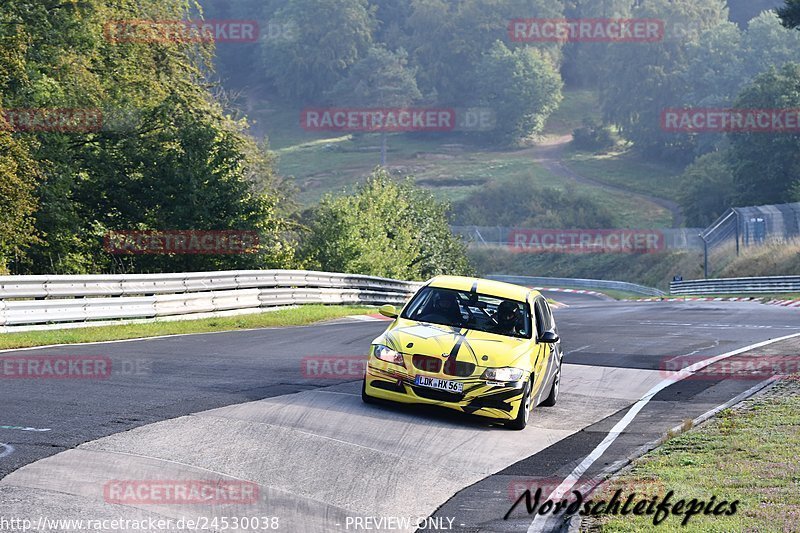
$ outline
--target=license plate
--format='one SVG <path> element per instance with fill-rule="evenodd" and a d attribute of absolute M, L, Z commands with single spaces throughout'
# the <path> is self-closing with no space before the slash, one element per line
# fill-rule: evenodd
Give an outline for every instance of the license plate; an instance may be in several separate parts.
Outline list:
<path fill-rule="evenodd" d="M 415 384 L 418 386 L 455 393 L 463 393 L 463 383 L 435 378 L 427 377 L 419 375 L 415 377 Z"/>

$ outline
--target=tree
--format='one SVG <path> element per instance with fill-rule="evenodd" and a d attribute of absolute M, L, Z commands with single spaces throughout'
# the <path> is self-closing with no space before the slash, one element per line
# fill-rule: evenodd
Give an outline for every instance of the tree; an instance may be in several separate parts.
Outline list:
<path fill-rule="evenodd" d="M 700 227 L 707 227 L 732 206 L 735 193 L 731 169 L 729 165 L 729 154 L 726 149 L 701 156 L 685 170 L 680 180 L 679 191 L 679 201 L 688 225 Z"/>
<path fill-rule="evenodd" d="M 800 33 L 795 33 L 782 27 L 775 13 L 765 12 L 750 21 L 747 30 L 743 32 L 733 23 L 725 22 L 702 31 L 698 40 L 689 43 L 686 50 L 687 66 L 683 75 L 686 92 L 682 97 L 683 106 L 705 108 L 729 108 L 738 95 L 739 88 L 753 80 L 757 75 L 772 66 L 779 67 L 790 61 L 800 61 Z M 720 133 L 682 134 L 684 141 L 683 145 L 688 155 L 690 148 L 697 156 L 715 151 L 725 137 Z"/>
<path fill-rule="evenodd" d="M 419 272 L 419 279 L 428 279 L 435 276 L 452 274 L 459 275 L 465 275 L 472 274 L 472 268 L 467 256 L 466 245 L 461 239 L 454 236 L 449 226 L 449 219 L 450 205 L 445 202 L 437 201 L 433 194 L 426 190 L 408 185 L 407 192 L 411 209 L 408 219 L 408 224 L 412 227 L 417 228 L 419 247 L 419 252 L 412 265 L 413 269 Z"/>
<path fill-rule="evenodd" d="M 408 56 L 403 48 L 394 53 L 379 46 L 371 49 L 367 56 L 352 67 L 347 77 L 338 83 L 329 94 L 330 98 L 338 104 L 368 108 L 406 108 L 422 97 L 415 80 L 416 70 L 408 68 Z M 382 131 L 381 166 L 386 166 L 386 153 L 387 133 Z"/>
<path fill-rule="evenodd" d="M 800 0 L 785 0 L 785 5 L 778 10 L 778 13 L 783 23 L 787 28 L 796 29 L 800 28 Z"/>
<path fill-rule="evenodd" d="M 731 106 L 742 84 L 748 80 L 747 70 L 748 56 L 744 42 L 743 32 L 732 22 L 724 22 L 700 32 L 698 41 L 692 41 L 687 45 L 686 58 L 687 63 L 682 81 L 686 89 L 685 94 L 681 95 L 681 105 L 694 108 L 726 108 Z M 717 150 L 717 146 L 724 138 L 724 134 L 715 132 L 694 134 L 683 132 L 675 135 L 673 140 L 668 135 L 663 138 L 668 149 L 678 151 L 682 161 Z"/>
<path fill-rule="evenodd" d="M 783 2 L 782 0 L 728 0 L 728 4 L 730 12 L 730 20 L 734 22 L 742 28 L 745 28 L 748 22 L 765 11 L 770 11 L 774 12 Z"/>
<path fill-rule="evenodd" d="M 636 5 L 632 17 L 663 19 L 665 23 L 665 39 L 654 43 L 638 43 L 634 46 L 621 45 L 612 47 L 604 65 L 607 73 L 602 80 L 601 102 L 606 119 L 618 126 L 624 136 L 635 143 L 640 150 L 661 158 L 690 160 L 694 152 L 693 144 L 685 135 L 666 133 L 661 130 L 660 115 L 665 108 L 684 106 L 686 96 L 693 88 L 687 74 L 691 42 L 702 43 L 700 36 L 703 31 L 727 22 L 727 12 L 724 0 L 697 2 L 693 0 L 653 0 Z M 686 28 L 697 28 L 689 33 Z"/>
<path fill-rule="evenodd" d="M 564 57 L 561 72 L 567 85 L 593 87 L 604 74 L 606 56 L 611 48 L 620 44 L 612 43 L 573 42 L 564 44 L 563 53 Z M 630 18 L 635 0 L 567 0 L 564 5 L 565 17 L 569 19 L 615 18 Z"/>
<path fill-rule="evenodd" d="M 784 27 L 775 12 L 765 12 L 749 22 L 744 41 L 745 71 L 744 75 L 747 82 L 751 81 L 754 77 L 772 66 L 780 67 L 789 62 L 800 62 L 800 32 L 793 31 Z"/>
<path fill-rule="evenodd" d="M 226 0 L 200 0 L 203 7 L 203 18 L 211 20 L 256 20 L 258 24 L 259 41 L 253 42 L 221 43 L 216 46 L 214 59 L 215 71 L 228 89 L 240 89 L 252 84 L 264 84 L 266 81 L 263 69 L 252 67 L 262 63 L 262 41 L 277 41 L 295 38 L 295 32 L 292 26 L 279 25 L 273 22 L 272 15 L 265 7 L 266 0 L 237 0 L 233 2 Z"/>
<path fill-rule="evenodd" d="M 41 177 L 41 169 L 31 155 L 31 151 L 36 149 L 36 143 L 15 138 L 11 133 L 9 125 L 0 114 L 0 273 L 6 273 L 11 258 L 23 256 L 26 247 L 38 241 L 33 226 L 33 214 L 37 207 L 36 188 Z M 23 36 L 18 33 L 6 33 L 1 30 L 10 20 L 8 14 L 0 10 L 0 110 L 4 107 L 3 89 L 15 80 L 23 79 L 25 75 L 24 55 L 26 48 Z"/>
<path fill-rule="evenodd" d="M 408 55 L 404 49 L 393 52 L 382 47 L 375 47 L 370 49 L 369 53 L 351 68 L 346 78 L 337 83 L 327 96 L 338 104 L 366 107 L 407 107 L 422 97 L 416 83 L 416 69 L 408 68 Z"/>
<path fill-rule="evenodd" d="M 438 202 L 430 194 L 415 188 L 411 182 L 394 182 L 385 170 L 378 169 L 351 195 L 325 198 L 314 211 L 310 234 L 303 245 L 308 267 L 330 271 L 373 275 L 404 279 L 420 280 L 439 274 L 468 274 L 470 270 L 465 253 L 465 245 L 450 233 L 446 214 L 449 206 Z"/>
<path fill-rule="evenodd" d="M 408 31 L 407 22 L 412 10 L 412 0 L 370 0 L 370 4 L 376 6 L 376 19 L 378 22 L 378 29 L 375 36 L 377 41 L 385 45 L 391 49 L 397 49 L 402 47 L 406 44 Z"/>
<path fill-rule="evenodd" d="M 15 190 L 19 202 L 9 193 L 9 208 L 17 210 L 22 230 L 34 206 L 34 230 L 26 233 L 42 237 L 24 248 L 25 254 L 16 253 L 11 267 L 15 273 L 86 273 L 123 269 L 127 271 L 209 268 L 243 265 L 255 266 L 286 265 L 292 251 L 282 238 L 286 223 L 269 169 L 269 156 L 261 153 L 244 132 L 245 123 L 231 120 L 208 92 L 214 43 L 161 40 L 142 42 L 117 41 L 108 33 L 110 21 L 138 19 L 181 20 L 194 18 L 199 8 L 195 2 L 182 0 L 86 0 L 79 2 L 8 0 L 0 8 L 0 93 L 7 108 L 103 109 L 102 129 L 84 128 L 79 131 L 36 131 L 15 133 L 8 147 L 14 164 L 0 163 L 3 185 Z M 140 230 L 145 229 L 239 229 L 260 231 L 265 245 L 261 255 L 218 258 L 197 256 L 128 258 L 116 262 L 102 247 L 102 237 L 107 230 Z M 33 201 L 25 199 L 34 178 L 36 184 Z M 30 167 L 23 180 L 14 178 Z M 33 163 L 26 162 L 24 147 Z"/>
<path fill-rule="evenodd" d="M 453 4 L 447 0 L 413 0 L 411 13 L 408 19 L 409 32 L 408 49 L 413 64 L 420 67 L 418 82 L 423 93 L 437 93 L 445 102 L 459 92 L 460 69 L 467 67 L 456 56 L 456 52 L 445 43 L 455 33 L 455 20 L 452 12 Z"/>
<path fill-rule="evenodd" d="M 127 139 L 125 150 L 116 150 L 114 146 L 100 146 L 87 161 L 92 168 L 105 164 L 123 173 L 127 179 L 120 181 L 119 174 L 97 174 L 94 180 L 76 188 L 81 208 L 81 219 L 95 221 L 95 237 L 99 240 L 106 231 L 131 229 L 142 230 L 243 230 L 259 232 L 259 248 L 257 253 L 229 255 L 176 255 L 120 256 L 116 268 L 128 271 L 195 271 L 258 268 L 277 268 L 290 266 L 293 250 L 282 240 L 289 227 L 278 206 L 279 196 L 269 192 L 269 176 L 260 176 L 265 168 L 257 147 L 237 130 L 237 125 L 227 121 L 211 103 L 204 114 L 193 104 L 175 96 L 154 110 L 147 121 L 154 125 L 149 132 Z M 256 189 L 256 182 L 267 187 L 261 191 Z"/>
<path fill-rule="evenodd" d="M 698 40 L 687 43 L 686 59 L 687 63 L 683 80 L 689 92 L 683 96 L 685 104 L 703 107 L 729 107 L 746 75 L 745 71 L 747 58 L 744 34 L 736 25 L 730 22 L 723 22 L 703 31 Z"/>
<path fill-rule="evenodd" d="M 793 189 L 800 175 L 800 134 L 779 132 L 744 132 L 729 134 L 731 144 L 730 163 L 737 192 L 736 201 L 746 205 L 776 203 L 784 203 L 790 200 Z M 753 83 L 742 91 L 735 104 L 735 108 L 756 110 L 783 109 L 800 109 L 800 64 L 791 63 L 778 70 L 773 69 L 757 77 Z"/>
<path fill-rule="evenodd" d="M 494 110 L 497 117 L 497 125 L 503 129 L 492 133 L 500 136 L 508 141 L 513 141 L 541 131 L 549 115 L 556 110 L 561 101 L 563 84 L 555 67 L 537 51 L 531 48 L 519 48 L 513 51 L 508 48 L 500 41 L 496 41 L 492 48 L 479 63 L 477 70 L 481 75 L 478 81 L 478 102 Z"/>
<path fill-rule="evenodd" d="M 294 0 L 275 11 L 273 20 L 279 27 L 286 26 L 297 28 L 297 38 L 277 41 L 265 40 L 263 58 L 266 75 L 281 96 L 304 104 L 321 97 L 346 75 L 347 70 L 366 54 L 372 44 L 376 23 L 374 9 L 369 7 L 367 0 Z"/>
<path fill-rule="evenodd" d="M 38 241 L 34 228 L 34 220 L 32 216 L 37 207 L 37 200 L 35 196 L 35 189 L 40 178 L 40 171 L 38 165 L 32 158 L 27 147 L 13 138 L 4 119 L 0 116 L 0 273 L 6 273 L 8 264 L 13 258 L 22 256 L 28 246 Z"/>
<path fill-rule="evenodd" d="M 506 39 L 510 20 L 520 18 L 558 18 L 563 16 L 562 0 L 412 0 L 412 8 L 407 24 L 410 34 L 404 47 L 409 51 L 413 66 L 420 66 L 418 80 L 423 94 L 436 94 L 442 102 L 448 104 L 469 105 L 473 103 L 477 85 L 484 74 L 479 67 L 482 58 L 493 46 L 497 39 Z M 508 43 L 511 49 L 530 47 L 537 48 L 553 65 L 559 65 L 561 43 L 537 43 L 533 45 L 518 43 Z"/>

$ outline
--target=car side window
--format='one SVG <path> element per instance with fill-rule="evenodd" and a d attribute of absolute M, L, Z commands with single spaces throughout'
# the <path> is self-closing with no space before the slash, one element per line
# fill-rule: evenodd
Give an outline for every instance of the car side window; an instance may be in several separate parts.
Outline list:
<path fill-rule="evenodd" d="M 542 300 L 539 298 L 537 298 L 534 303 L 537 336 L 540 337 L 549 329 L 547 322 L 546 315 L 542 307 Z"/>
<path fill-rule="evenodd" d="M 543 310 L 546 317 L 548 326 L 548 330 L 552 330 L 555 331 L 555 323 L 552 312 L 551 308 L 547 300 L 543 299 Z"/>

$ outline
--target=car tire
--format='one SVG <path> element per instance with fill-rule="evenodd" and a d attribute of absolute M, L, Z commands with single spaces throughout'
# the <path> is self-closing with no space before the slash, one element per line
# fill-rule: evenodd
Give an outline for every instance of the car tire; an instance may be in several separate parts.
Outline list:
<path fill-rule="evenodd" d="M 377 403 L 377 400 L 366 393 L 366 377 L 362 382 L 362 389 L 361 393 L 362 401 L 367 404 L 373 404 Z"/>
<path fill-rule="evenodd" d="M 529 420 L 532 404 L 531 382 L 529 380 L 526 384 L 517 417 L 513 420 L 506 423 L 507 427 L 514 430 L 524 430 Z"/>
<path fill-rule="evenodd" d="M 559 365 L 554 375 L 553 380 L 551 387 L 550 393 L 548 396 L 540 405 L 547 407 L 551 407 L 556 405 L 558 397 L 560 385 L 561 369 L 561 362 Z"/>

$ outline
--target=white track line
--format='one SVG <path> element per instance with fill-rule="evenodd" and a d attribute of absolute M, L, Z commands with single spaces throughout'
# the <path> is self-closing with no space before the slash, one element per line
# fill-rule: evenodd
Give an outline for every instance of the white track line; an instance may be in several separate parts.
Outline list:
<path fill-rule="evenodd" d="M 0 430 L 13 430 L 17 431 L 38 432 L 48 432 L 53 430 L 49 428 L 37 428 L 20 426 L 0 425 Z"/>
<path fill-rule="evenodd" d="M 0 449 L 4 449 L 3 450 L 0 454 L 0 459 L 1 459 L 13 453 L 15 450 L 11 445 L 0 443 Z"/>
<path fill-rule="evenodd" d="M 633 420 L 636 416 L 658 392 L 682 380 L 716 362 L 748 351 L 793 338 L 800 337 L 800 333 L 790 335 L 755 344 L 701 361 L 689 366 L 669 377 L 663 380 L 648 391 L 637 403 L 633 405 L 623 418 L 614 426 L 605 438 L 564 480 L 546 499 L 557 501 L 574 486 L 593 463 L 600 458 L 603 454 Z M 537 533 L 541 531 L 547 520 L 537 514 L 527 531 L 531 533 Z"/>

